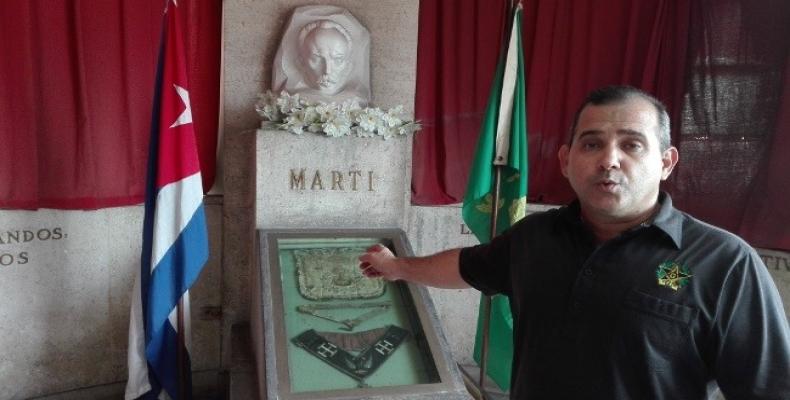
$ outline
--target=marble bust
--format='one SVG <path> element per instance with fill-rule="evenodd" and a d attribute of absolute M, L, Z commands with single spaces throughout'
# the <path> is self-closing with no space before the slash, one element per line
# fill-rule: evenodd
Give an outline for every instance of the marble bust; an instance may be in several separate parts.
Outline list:
<path fill-rule="evenodd" d="M 320 102 L 340 102 L 348 100 L 356 100 L 363 106 L 370 102 L 369 65 L 369 53 L 370 41 L 369 32 L 346 10 L 340 7 L 325 5 L 296 7 L 287 26 L 274 60 L 272 90 L 277 93 L 284 90 L 292 94 L 298 94 L 308 100 Z"/>

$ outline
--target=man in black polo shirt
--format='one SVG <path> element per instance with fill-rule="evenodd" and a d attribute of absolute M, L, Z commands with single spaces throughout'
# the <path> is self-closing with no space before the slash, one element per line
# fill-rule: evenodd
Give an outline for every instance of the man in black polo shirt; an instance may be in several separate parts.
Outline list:
<path fill-rule="evenodd" d="M 670 145 L 668 116 L 663 105 L 651 96 L 631 87 L 613 86 L 592 92 L 574 117 L 571 142 L 558 153 L 563 172 L 578 198 L 566 207 L 527 216 L 490 243 L 462 249 L 449 250 L 427 257 L 397 258 L 387 249 L 378 245 L 359 258 L 365 275 L 393 280 L 401 279 L 438 287 L 459 288 L 472 286 L 488 294 L 501 293 L 509 296 L 514 318 L 514 354 L 511 393 L 512 399 L 706 399 L 718 384 L 727 399 L 790 399 L 790 330 L 776 287 L 757 253 L 739 237 L 700 221 L 672 207 L 670 195 L 659 191 L 659 182 L 669 176 L 679 157 L 676 149 Z"/>

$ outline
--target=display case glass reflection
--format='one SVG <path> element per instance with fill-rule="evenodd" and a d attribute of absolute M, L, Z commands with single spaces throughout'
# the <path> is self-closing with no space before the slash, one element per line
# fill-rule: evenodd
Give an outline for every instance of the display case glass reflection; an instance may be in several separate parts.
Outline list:
<path fill-rule="evenodd" d="M 268 236 L 269 270 L 274 333 L 278 361 L 267 365 L 277 365 L 278 396 L 285 393 L 308 399 L 310 393 L 333 391 L 360 391 L 372 393 L 382 389 L 398 392 L 399 388 L 442 383 L 443 377 L 439 370 L 448 366 L 436 348 L 436 336 L 429 318 L 421 304 L 422 300 L 414 288 L 405 283 L 366 278 L 360 273 L 358 258 L 369 247 L 376 244 L 385 245 L 397 254 L 405 252 L 401 238 L 363 237 L 341 237 L 279 234 Z"/>

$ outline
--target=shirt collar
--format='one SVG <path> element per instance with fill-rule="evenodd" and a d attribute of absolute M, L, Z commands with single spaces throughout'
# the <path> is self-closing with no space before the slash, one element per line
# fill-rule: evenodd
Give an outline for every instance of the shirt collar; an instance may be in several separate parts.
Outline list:
<path fill-rule="evenodd" d="M 653 226 L 657 228 L 669 237 L 673 242 L 675 246 L 679 249 L 682 243 L 682 224 L 683 220 L 682 213 L 673 207 L 672 200 L 669 194 L 661 191 L 658 198 L 659 208 L 652 220 L 645 223 L 644 226 Z M 581 218 L 580 205 L 577 199 L 563 208 L 563 216 L 566 221 L 580 228 L 586 229 Z"/>
<path fill-rule="evenodd" d="M 676 247 L 679 249 L 682 243 L 682 224 L 683 220 L 682 213 L 673 207 L 672 200 L 669 194 L 662 191 L 659 195 L 659 200 L 660 208 L 653 219 L 652 224 L 661 230 L 672 239 Z"/>

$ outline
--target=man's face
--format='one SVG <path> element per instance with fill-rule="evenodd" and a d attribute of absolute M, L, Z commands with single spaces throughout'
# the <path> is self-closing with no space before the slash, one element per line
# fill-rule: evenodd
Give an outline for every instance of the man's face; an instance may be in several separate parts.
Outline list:
<path fill-rule="evenodd" d="M 596 218 L 600 221 L 619 222 L 641 217 L 651 212 L 656 204 L 660 182 L 669 176 L 677 160 L 677 150 L 673 147 L 661 152 L 657 135 L 659 131 L 657 111 L 650 102 L 635 96 L 619 103 L 598 106 L 590 104 L 581 111 L 571 147 L 564 145 L 558 153 L 563 174 L 569 181 L 581 204 L 583 214 L 589 218 Z"/>
<path fill-rule="evenodd" d="M 302 50 L 302 58 L 305 64 L 307 75 L 307 83 L 324 94 L 333 95 L 337 93 L 345 83 L 346 78 L 351 69 L 351 64 L 348 60 L 350 50 L 345 37 L 335 29 L 316 28 L 305 39 Z"/>

